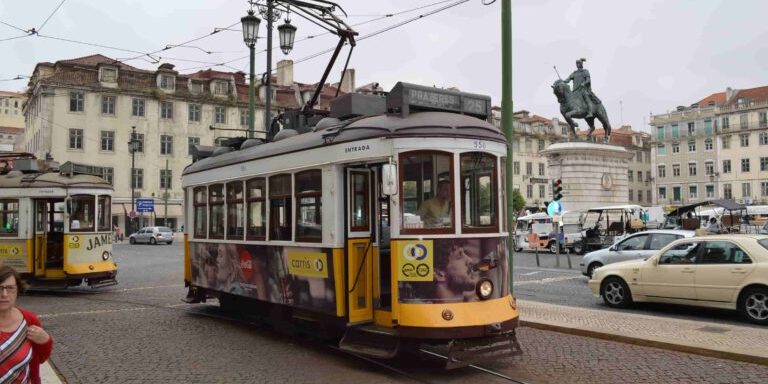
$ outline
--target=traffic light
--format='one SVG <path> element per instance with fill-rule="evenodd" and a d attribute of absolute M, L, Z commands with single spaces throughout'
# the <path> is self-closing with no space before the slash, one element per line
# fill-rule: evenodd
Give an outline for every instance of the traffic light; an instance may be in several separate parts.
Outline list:
<path fill-rule="evenodd" d="M 552 182 L 552 185 L 553 201 L 558 201 L 563 198 L 562 192 L 563 188 L 562 187 L 562 181 L 561 179 L 557 179 Z"/>

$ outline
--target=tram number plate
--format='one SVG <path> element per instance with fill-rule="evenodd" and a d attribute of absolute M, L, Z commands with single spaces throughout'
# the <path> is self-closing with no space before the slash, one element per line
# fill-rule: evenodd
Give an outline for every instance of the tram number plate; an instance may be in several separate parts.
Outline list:
<path fill-rule="evenodd" d="M 473 142 L 473 147 L 476 149 L 487 149 L 487 145 L 485 141 L 476 140 L 474 141 Z"/>

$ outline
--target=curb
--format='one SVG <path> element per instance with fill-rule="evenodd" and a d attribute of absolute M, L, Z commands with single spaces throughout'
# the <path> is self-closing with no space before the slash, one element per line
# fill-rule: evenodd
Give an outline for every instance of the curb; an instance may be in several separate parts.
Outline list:
<path fill-rule="evenodd" d="M 42 384 L 63 384 L 66 382 L 62 380 L 62 378 L 60 374 L 53 364 L 50 359 L 40 365 L 40 376 Z"/>
<path fill-rule="evenodd" d="M 740 353 L 684 345 L 623 335 L 601 332 L 597 331 L 556 325 L 532 321 L 520 320 L 520 325 L 531 328 L 550 331 L 611 341 L 615 341 L 639 346 L 650 347 L 711 357 L 737 361 L 768 366 L 768 357 L 757 356 Z"/>

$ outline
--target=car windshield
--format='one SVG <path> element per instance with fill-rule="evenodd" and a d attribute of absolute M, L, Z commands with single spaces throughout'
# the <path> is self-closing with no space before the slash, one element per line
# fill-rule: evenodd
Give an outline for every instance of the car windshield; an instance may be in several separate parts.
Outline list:
<path fill-rule="evenodd" d="M 761 239 L 763 240 L 758 240 L 758 243 L 766 249 L 768 250 L 768 239 Z"/>

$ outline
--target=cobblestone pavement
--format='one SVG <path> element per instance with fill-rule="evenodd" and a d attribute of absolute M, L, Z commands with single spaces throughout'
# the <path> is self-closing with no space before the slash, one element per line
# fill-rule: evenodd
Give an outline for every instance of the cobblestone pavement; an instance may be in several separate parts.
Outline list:
<path fill-rule="evenodd" d="M 96 292 L 86 289 L 54 294 L 42 293 L 21 297 L 21 305 L 33 310 L 41 316 L 44 327 L 56 338 L 52 362 L 68 383 L 342 383 L 387 383 L 414 382 L 408 378 L 302 338 L 275 333 L 270 328 L 211 316 L 223 316 L 214 304 L 186 305 L 178 300 L 186 293 L 181 285 L 181 246 L 115 249 L 120 254 L 120 285 Z M 768 367 L 717 359 L 523 327 L 518 333 L 526 354 L 493 364 L 488 367 L 529 383 L 763 383 L 768 374 Z M 424 356 L 393 362 L 418 380 L 435 383 L 500 383 L 506 381 L 468 368 L 447 372 L 440 369 L 441 363 Z"/>

